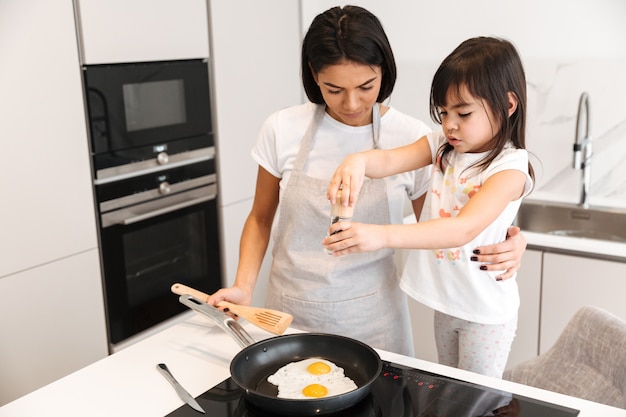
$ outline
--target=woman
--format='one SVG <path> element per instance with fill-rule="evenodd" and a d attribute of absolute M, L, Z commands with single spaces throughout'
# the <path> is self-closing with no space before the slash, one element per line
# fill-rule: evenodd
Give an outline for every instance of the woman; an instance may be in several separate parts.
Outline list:
<path fill-rule="evenodd" d="M 259 165 L 255 198 L 241 236 L 239 265 L 233 287 L 219 290 L 207 300 L 213 305 L 222 300 L 249 305 L 270 236 L 274 238 L 273 255 L 266 306 L 293 314 L 295 328 L 345 335 L 360 340 L 374 347 L 408 355 L 413 353 L 411 329 L 406 297 L 398 286 L 398 277 L 392 249 L 345 257 L 335 257 L 325 254 L 321 242 L 328 228 L 330 207 L 326 194 L 327 184 L 337 165 L 349 154 L 373 148 L 386 149 L 405 145 L 431 131 L 424 123 L 381 103 L 391 95 L 396 79 L 395 59 L 380 21 L 365 9 L 354 6 L 332 7 L 314 19 L 303 41 L 301 62 L 303 86 L 310 102 L 278 111 L 268 118 L 262 129 L 252 155 Z M 365 183 L 354 221 L 384 224 L 402 222 L 405 195 L 412 201 L 414 210 L 419 217 L 429 177 L 427 169 Z M 495 264 L 487 268 L 509 269 L 503 276 L 518 268 L 525 242 L 516 229 L 511 229 L 514 238 L 500 245 L 478 248 L 482 254 L 476 260 Z M 277 210 L 276 224 L 272 228 Z"/>

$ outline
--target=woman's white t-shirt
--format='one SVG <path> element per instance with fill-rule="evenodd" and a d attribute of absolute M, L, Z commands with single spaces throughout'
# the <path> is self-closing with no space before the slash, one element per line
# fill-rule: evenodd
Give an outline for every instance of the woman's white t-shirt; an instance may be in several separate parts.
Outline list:
<path fill-rule="evenodd" d="M 300 142 L 312 120 L 316 105 L 312 103 L 306 103 L 277 111 L 266 120 L 261 130 L 256 144 L 251 152 L 253 159 L 268 172 L 280 179 L 281 196 L 284 191 L 293 169 L 295 159 L 300 147 Z M 337 167 L 347 155 L 373 148 L 372 124 L 355 127 L 341 123 L 326 113 L 315 135 L 315 140 L 307 162 L 306 174 L 312 177 L 329 180 Z M 421 170 L 409 172 L 385 178 L 390 210 L 390 222 L 395 223 L 402 223 L 404 212 L 405 196 L 412 200 L 421 196 L 428 189 L 430 170 L 430 166 Z M 430 132 L 430 128 L 424 123 L 391 107 L 381 118 L 379 146 L 382 150 L 406 145 L 415 141 Z"/>

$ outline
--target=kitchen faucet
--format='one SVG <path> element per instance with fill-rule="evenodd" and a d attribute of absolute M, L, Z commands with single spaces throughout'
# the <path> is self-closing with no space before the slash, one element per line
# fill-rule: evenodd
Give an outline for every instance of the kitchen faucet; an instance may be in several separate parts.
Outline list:
<path fill-rule="evenodd" d="M 577 170 L 582 170 L 580 204 L 585 208 L 589 208 L 589 196 L 591 177 L 592 139 L 590 135 L 590 121 L 589 98 L 588 93 L 584 92 L 580 96 L 576 122 L 576 127 L 575 142 L 573 148 L 574 153 L 573 168 Z M 581 127 L 581 122 L 583 111 L 584 106 L 584 119 L 585 123 L 584 136 Z"/>

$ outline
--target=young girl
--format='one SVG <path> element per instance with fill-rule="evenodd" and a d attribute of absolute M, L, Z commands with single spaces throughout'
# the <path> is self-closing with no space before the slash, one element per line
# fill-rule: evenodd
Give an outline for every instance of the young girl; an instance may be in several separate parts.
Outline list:
<path fill-rule="evenodd" d="M 442 125 L 442 132 L 428 134 L 410 145 L 388 150 L 372 150 L 348 156 L 337 169 L 329 184 L 327 197 L 334 203 L 337 190 L 341 185 L 343 205 L 355 205 L 365 177 L 380 178 L 434 164 L 430 187 L 419 223 L 408 225 L 382 225 L 335 223 L 329 230 L 330 235 L 322 243 L 336 255 L 376 250 L 383 247 L 425 249 L 410 252 L 401 281 L 401 288 L 410 296 L 435 310 L 435 330 L 439 359 L 441 363 L 501 378 L 516 330 L 519 296 L 515 279 L 504 281 L 496 279 L 497 273 L 471 263 L 474 247 L 503 241 L 524 196 L 531 192 L 533 176 L 525 146 L 526 83 L 521 59 L 511 42 L 494 38 L 481 37 L 466 40 L 444 60 L 435 74 L 431 87 L 430 106 L 432 118 Z"/>

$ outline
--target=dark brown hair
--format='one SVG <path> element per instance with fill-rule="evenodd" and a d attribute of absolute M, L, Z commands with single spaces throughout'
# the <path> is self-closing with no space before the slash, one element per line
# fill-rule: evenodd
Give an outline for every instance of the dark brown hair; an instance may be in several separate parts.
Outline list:
<path fill-rule="evenodd" d="M 394 57 L 388 39 L 378 18 L 364 8 L 349 5 L 342 7 L 334 7 L 316 16 L 312 22 L 303 40 L 301 56 L 301 69 L 303 86 L 307 96 L 311 102 L 318 104 L 325 104 L 319 87 L 315 81 L 311 68 L 317 72 L 322 71 L 326 66 L 339 64 L 344 60 L 352 61 L 360 64 L 380 66 L 382 70 L 381 88 L 376 102 L 381 102 L 390 96 L 395 84 L 397 71 Z"/>
<path fill-rule="evenodd" d="M 496 120 L 500 125 L 494 139 L 495 145 L 481 161 L 477 162 L 476 167 L 483 170 L 494 160 L 510 139 L 516 148 L 525 149 L 525 134 L 527 99 L 525 74 L 521 59 L 514 45 L 506 40 L 490 37 L 477 37 L 466 40 L 444 59 L 435 74 L 431 85 L 430 102 L 430 113 L 433 120 L 438 123 L 442 123 L 438 108 L 446 106 L 446 98 L 449 91 L 454 88 L 458 95 L 464 85 L 472 95 L 485 101 L 489 106 Z M 446 142 L 438 151 L 442 170 L 446 161 L 446 157 L 454 148 Z M 509 117 L 509 92 L 515 95 L 518 101 L 516 111 Z M 529 174 L 534 178 L 533 170 L 529 163 Z"/>

